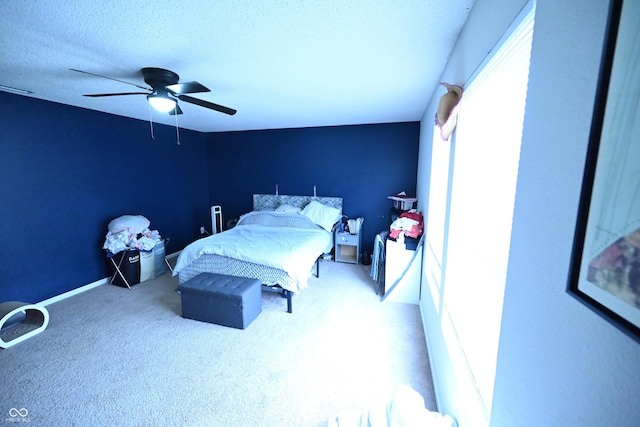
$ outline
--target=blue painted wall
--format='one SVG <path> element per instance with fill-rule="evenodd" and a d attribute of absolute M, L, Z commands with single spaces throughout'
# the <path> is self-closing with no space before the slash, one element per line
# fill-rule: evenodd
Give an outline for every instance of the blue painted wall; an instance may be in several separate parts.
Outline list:
<path fill-rule="evenodd" d="M 352 218 L 364 216 L 362 244 L 364 250 L 372 250 L 374 235 L 389 228 L 391 201 L 386 197 L 404 190 L 410 195 L 415 195 L 420 126 L 418 122 L 402 123 L 236 132 L 213 133 L 208 135 L 207 153 L 209 168 L 210 203 L 222 206 L 224 221 L 252 210 L 252 193 L 274 194 L 277 183 L 281 194 L 312 195 L 315 184 L 318 195 L 343 197 L 343 213 Z"/>
<path fill-rule="evenodd" d="M 151 221 L 151 228 L 170 238 L 168 252 L 177 251 L 198 235 L 198 226 L 208 220 L 208 193 L 205 154 L 205 134 L 181 129 L 181 145 L 177 146 L 175 128 L 154 124 L 155 139 L 151 139 L 148 122 L 102 113 L 0 92 L 0 195 L 0 259 L 3 269 L 0 279 L 0 301 L 16 300 L 38 302 L 108 276 L 105 252 L 102 248 L 109 220 L 124 214 L 142 214 Z"/>
<path fill-rule="evenodd" d="M 155 139 L 151 138 L 148 122 L 0 92 L 1 133 L 0 138 L 0 258 L 4 270 L 0 278 L 0 301 L 16 300 L 38 302 L 109 276 L 109 265 L 102 247 L 109 220 L 124 214 L 142 214 L 151 221 L 151 227 L 170 239 L 168 252 L 178 251 L 198 236 L 201 224 L 210 229 L 210 204 L 221 204 L 226 219 L 250 211 L 253 192 L 273 193 L 278 183 L 282 194 L 313 194 L 313 185 L 317 185 L 319 195 L 343 196 L 344 212 L 351 217 L 365 216 L 363 247 L 371 247 L 375 233 L 388 228 L 390 203 L 385 197 L 402 190 L 415 194 L 419 132 L 419 123 L 410 123 L 204 134 L 186 130 L 180 132 L 181 145 L 177 145 L 174 127 L 154 124 Z"/>

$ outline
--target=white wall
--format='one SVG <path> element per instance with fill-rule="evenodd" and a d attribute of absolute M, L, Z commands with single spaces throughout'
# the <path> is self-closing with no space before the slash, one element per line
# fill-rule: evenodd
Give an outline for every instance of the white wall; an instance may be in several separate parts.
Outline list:
<path fill-rule="evenodd" d="M 507 282 L 491 422 L 491 426 L 585 426 L 636 425 L 640 417 L 637 405 L 640 388 L 640 345 L 602 319 L 567 293 L 566 289 L 577 209 L 608 8 L 608 0 L 590 0 L 587 8 L 582 0 L 538 0 L 526 113 Z M 458 45 L 441 79 L 453 83 L 463 84 L 526 1 L 520 0 L 477 0 Z M 423 292 L 421 305 L 433 371 L 439 409 L 456 417 L 461 427 L 475 426 L 474 408 L 463 405 L 467 394 L 451 365 L 440 327 L 441 323 L 428 292 Z M 422 121 L 422 138 L 420 148 L 418 196 L 422 202 L 428 200 L 429 153 L 435 103 L 443 92 L 437 91 Z"/>

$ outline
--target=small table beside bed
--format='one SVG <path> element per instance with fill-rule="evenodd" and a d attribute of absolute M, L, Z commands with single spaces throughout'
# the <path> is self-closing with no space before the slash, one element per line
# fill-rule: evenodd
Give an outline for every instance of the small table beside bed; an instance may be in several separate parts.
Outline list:
<path fill-rule="evenodd" d="M 333 248 L 333 228 L 342 218 L 342 198 L 336 197 L 253 194 L 253 211 L 241 216 L 234 228 L 198 240 L 190 244 L 180 253 L 172 275 L 178 275 L 180 285 L 203 272 L 259 279 L 264 290 L 276 290 L 287 298 L 287 312 L 292 313 L 292 296 L 308 286 L 307 280 L 315 263 L 315 275 L 319 278 L 319 259 Z"/>

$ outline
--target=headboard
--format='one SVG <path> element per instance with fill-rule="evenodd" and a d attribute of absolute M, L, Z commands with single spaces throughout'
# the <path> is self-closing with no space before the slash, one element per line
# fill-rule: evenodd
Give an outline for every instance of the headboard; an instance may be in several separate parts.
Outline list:
<path fill-rule="evenodd" d="M 282 204 L 288 204 L 302 209 L 309 203 L 315 200 L 325 205 L 333 207 L 339 210 L 342 216 L 342 207 L 343 199 L 339 197 L 307 196 L 286 195 L 264 194 L 253 194 L 253 211 L 264 210 L 274 210 Z"/>

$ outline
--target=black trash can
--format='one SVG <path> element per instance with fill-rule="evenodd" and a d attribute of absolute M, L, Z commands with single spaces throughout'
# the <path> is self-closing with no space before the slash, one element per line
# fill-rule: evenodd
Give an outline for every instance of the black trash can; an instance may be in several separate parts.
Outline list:
<path fill-rule="evenodd" d="M 372 256 L 370 252 L 368 251 L 363 251 L 362 256 L 362 264 L 365 265 L 371 265 L 372 261 Z"/>

